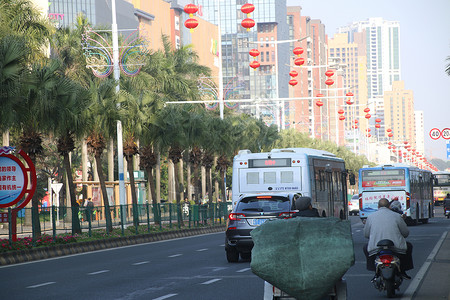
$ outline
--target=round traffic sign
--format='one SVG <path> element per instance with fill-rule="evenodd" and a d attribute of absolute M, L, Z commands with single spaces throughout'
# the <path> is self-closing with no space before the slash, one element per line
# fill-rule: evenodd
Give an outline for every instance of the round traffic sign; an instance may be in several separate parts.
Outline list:
<path fill-rule="evenodd" d="M 441 131 L 437 128 L 432 128 L 434 129 L 431 129 L 429 134 L 431 138 L 435 140 L 439 139 L 441 135 Z"/>
<path fill-rule="evenodd" d="M 444 128 L 441 133 L 441 135 L 443 138 L 448 140 L 449 138 L 450 140 L 450 128 Z"/>

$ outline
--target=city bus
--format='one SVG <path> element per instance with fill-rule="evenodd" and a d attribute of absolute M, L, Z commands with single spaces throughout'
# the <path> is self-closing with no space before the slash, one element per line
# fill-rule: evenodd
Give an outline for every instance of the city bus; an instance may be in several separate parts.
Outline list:
<path fill-rule="evenodd" d="M 433 192 L 432 188 L 433 184 L 433 180 L 431 171 L 420 169 L 416 167 L 402 164 L 395 164 L 391 165 L 383 165 L 375 167 L 367 167 L 359 169 L 359 190 L 360 218 L 364 221 L 373 212 L 377 211 L 378 207 L 378 202 L 381 198 L 385 198 L 391 201 L 396 196 L 402 205 L 402 209 L 406 216 L 406 220 L 408 224 L 415 225 L 419 222 L 427 223 L 429 219 L 433 217 Z"/>
<path fill-rule="evenodd" d="M 308 196 L 312 198 L 312 206 L 318 209 L 321 216 L 334 216 L 345 220 L 348 214 L 347 193 L 347 173 L 344 160 L 329 152 L 306 148 L 285 148 L 283 149 L 274 149 L 269 152 L 259 153 L 253 153 L 249 150 L 242 150 L 234 157 L 232 179 L 232 202 L 234 207 L 241 196 L 248 194 L 274 194 L 282 192 L 297 193 L 303 196 Z"/>
<path fill-rule="evenodd" d="M 435 207 L 441 205 L 443 201 L 446 197 L 446 195 L 450 193 L 450 172 L 439 171 L 434 173 L 433 172 L 434 180 L 433 193 Z"/>

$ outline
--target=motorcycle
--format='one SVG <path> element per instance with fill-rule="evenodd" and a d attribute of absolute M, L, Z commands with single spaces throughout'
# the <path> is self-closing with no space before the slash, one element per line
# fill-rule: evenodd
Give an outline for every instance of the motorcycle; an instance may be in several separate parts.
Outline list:
<path fill-rule="evenodd" d="M 444 209 L 444 216 L 448 218 L 450 218 L 450 208 L 448 207 Z"/>
<path fill-rule="evenodd" d="M 400 260 L 392 249 L 394 245 L 393 241 L 385 239 L 387 240 L 382 240 L 377 243 L 377 247 L 379 247 L 375 260 L 375 277 L 371 280 L 374 284 L 375 288 L 382 292 L 383 291 L 387 291 L 387 297 L 391 298 L 395 297 L 395 290 L 398 290 L 403 280 L 401 273 L 400 266 Z"/>

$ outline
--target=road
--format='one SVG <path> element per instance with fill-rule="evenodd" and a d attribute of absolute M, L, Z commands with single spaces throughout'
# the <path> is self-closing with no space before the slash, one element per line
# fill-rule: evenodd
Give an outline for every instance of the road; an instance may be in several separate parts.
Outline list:
<path fill-rule="evenodd" d="M 153 299 L 158 300 L 169 299 L 173 300 L 180 299 L 263 299 L 263 281 L 251 272 L 249 260 L 231 264 L 226 262 L 224 247 L 224 232 L 206 235 L 112 249 L 15 265 L 0 267 L 0 299 Z M 349 299 L 384 299 L 385 295 L 375 290 L 370 282 L 373 274 L 365 270 L 362 246 L 366 241 L 362 235 L 363 226 L 357 217 L 351 216 L 352 228 L 355 250 L 355 265 L 351 267 L 345 276 L 348 286 Z M 444 230 L 448 230 L 450 221 L 441 217 L 436 217 L 428 224 L 409 227 L 411 232 L 408 240 L 413 243 L 415 268 L 408 273 L 414 277 L 440 238 Z M 409 282 L 405 281 L 399 294 L 403 293 L 408 287 Z"/>

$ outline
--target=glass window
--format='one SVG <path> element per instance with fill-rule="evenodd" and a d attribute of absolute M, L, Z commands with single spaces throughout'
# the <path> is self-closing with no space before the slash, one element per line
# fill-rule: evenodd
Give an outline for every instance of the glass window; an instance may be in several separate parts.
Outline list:
<path fill-rule="evenodd" d="M 281 183 L 293 183 L 293 172 L 291 171 L 283 171 L 279 172 L 281 173 Z"/>
<path fill-rule="evenodd" d="M 275 184 L 276 182 L 276 172 L 264 172 L 264 184 Z"/>
<path fill-rule="evenodd" d="M 251 172 L 247 173 L 247 184 L 259 184 L 259 173 L 257 172 Z"/>

